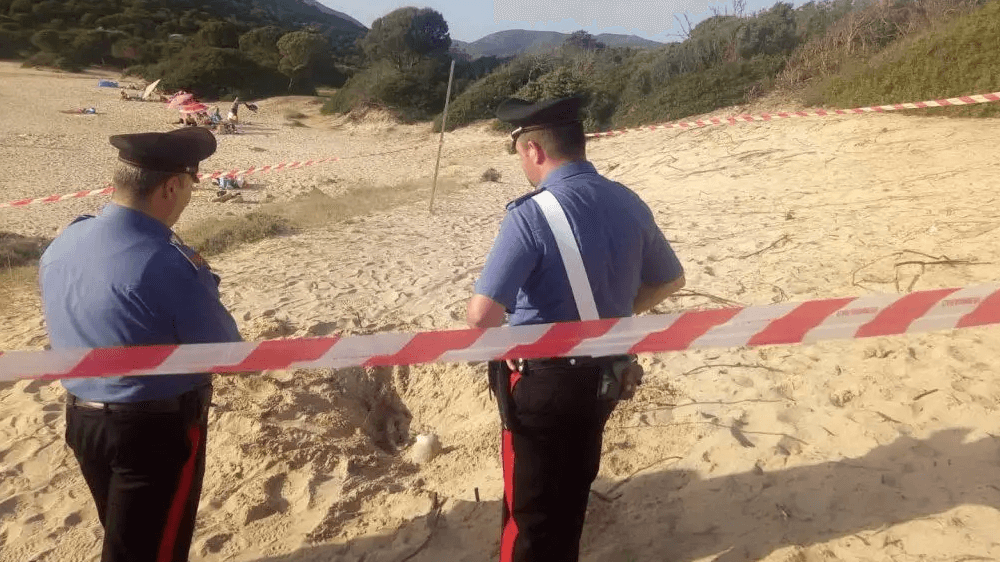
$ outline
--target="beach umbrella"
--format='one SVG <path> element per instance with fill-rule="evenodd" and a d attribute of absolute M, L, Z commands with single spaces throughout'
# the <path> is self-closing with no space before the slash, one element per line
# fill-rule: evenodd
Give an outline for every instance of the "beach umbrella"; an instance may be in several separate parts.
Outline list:
<path fill-rule="evenodd" d="M 194 103 L 189 103 L 180 107 L 179 111 L 183 114 L 189 114 L 205 112 L 209 109 L 207 105 L 197 102 L 192 102 Z"/>
<path fill-rule="evenodd" d="M 160 82 L 159 78 L 151 84 L 145 89 L 143 93 L 142 98 L 144 100 L 148 99 L 152 93 L 153 93 Z"/>
<path fill-rule="evenodd" d="M 177 93 L 169 99 L 168 108 L 176 108 L 184 105 L 193 100 L 193 94 L 182 92 Z"/>

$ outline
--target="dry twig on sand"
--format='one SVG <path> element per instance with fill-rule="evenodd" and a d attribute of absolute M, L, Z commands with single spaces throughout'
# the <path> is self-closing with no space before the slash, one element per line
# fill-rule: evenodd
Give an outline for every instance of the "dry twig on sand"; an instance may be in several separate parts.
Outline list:
<path fill-rule="evenodd" d="M 704 297 L 716 303 L 731 306 L 743 307 L 745 305 L 739 302 L 706 293 L 687 290 L 689 291 L 686 291 L 674 293 L 671 297 Z"/>
<path fill-rule="evenodd" d="M 916 283 L 925 271 L 927 266 L 943 265 L 948 266 L 975 265 L 987 265 L 993 262 L 983 262 L 972 259 L 952 259 L 945 255 L 935 256 L 923 252 L 904 249 L 881 257 L 866 263 L 852 271 L 851 279 L 852 285 L 867 289 L 862 283 L 869 282 L 884 284 L 894 283 L 897 291 L 902 292 L 900 288 L 900 277 L 899 268 L 910 265 L 921 265 L 921 270 L 909 282 L 906 292 L 912 292 Z M 895 262 L 893 268 L 895 273 L 892 279 L 867 278 L 859 281 L 857 277 L 859 273 L 877 263 L 890 258 L 899 259 L 908 254 L 912 254 L 923 257 L 929 260 L 908 260 Z"/>
<path fill-rule="evenodd" d="M 785 372 L 780 369 L 760 364 L 743 364 L 737 363 L 735 364 L 710 364 L 697 367 L 680 374 L 681 377 L 693 374 L 705 370 L 713 368 L 744 368 L 763 369 L 770 372 L 779 373 Z"/>
<path fill-rule="evenodd" d="M 738 259 L 744 259 L 758 255 L 764 252 L 774 248 L 780 244 L 786 242 L 790 240 L 790 236 L 788 234 L 784 234 L 778 239 L 766 247 L 752 253 L 742 256 L 738 256 Z"/>
<path fill-rule="evenodd" d="M 427 515 L 429 531 L 426 539 L 412 552 L 398 562 L 406 562 L 412 559 L 426 548 L 429 544 L 435 533 L 440 516 L 442 507 L 446 500 L 439 500 L 439 496 L 435 493 L 432 494 L 432 506 Z"/>

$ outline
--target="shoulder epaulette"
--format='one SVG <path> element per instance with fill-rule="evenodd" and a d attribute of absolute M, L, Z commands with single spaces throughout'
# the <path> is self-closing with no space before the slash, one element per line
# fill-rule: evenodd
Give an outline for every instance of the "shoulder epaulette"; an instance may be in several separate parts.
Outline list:
<path fill-rule="evenodd" d="M 170 239 L 170 244 L 179 251 L 184 258 L 197 270 L 204 268 L 212 270 L 207 262 L 198 252 L 184 244 L 177 235 L 172 235 Z"/>
<path fill-rule="evenodd" d="M 506 205 L 506 209 L 509 211 L 538 194 L 543 190 L 539 189 L 534 191 L 517 198 L 511 201 Z"/>
<path fill-rule="evenodd" d="M 70 224 L 70 225 L 90 219 L 95 218 L 95 215 L 94 215 L 87 214 L 76 217 Z"/>

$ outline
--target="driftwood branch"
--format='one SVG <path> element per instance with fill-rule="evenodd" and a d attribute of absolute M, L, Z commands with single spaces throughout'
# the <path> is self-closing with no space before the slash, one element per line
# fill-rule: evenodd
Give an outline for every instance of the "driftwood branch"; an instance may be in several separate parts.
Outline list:
<path fill-rule="evenodd" d="M 926 271 L 926 267 L 939 265 L 950 266 L 973 265 L 986 265 L 993 262 L 983 262 L 972 259 L 952 259 L 945 255 L 937 256 L 918 251 L 904 249 L 881 257 L 866 263 L 852 271 L 851 279 L 852 285 L 865 288 L 861 283 L 867 281 L 886 284 L 895 283 L 897 292 L 901 292 L 899 268 L 908 265 L 921 265 L 920 273 L 916 274 L 907 286 L 906 292 L 911 292 L 922 274 Z M 929 260 L 912 260 L 897 261 L 892 265 L 896 275 L 891 279 L 867 279 L 859 281 L 857 277 L 860 272 L 881 261 L 891 258 L 899 259 L 907 254 L 911 254 L 923 257 Z"/>
<path fill-rule="evenodd" d="M 750 368 L 763 369 L 771 372 L 780 373 L 784 372 L 780 369 L 760 364 L 717 364 L 703 365 L 680 374 L 681 377 L 686 376 L 705 370 L 713 368 Z"/>
<path fill-rule="evenodd" d="M 785 234 L 766 247 L 752 253 L 742 256 L 738 256 L 739 259 L 744 259 L 758 255 L 764 252 L 774 248 L 780 244 L 790 240 L 789 234 Z"/>
<path fill-rule="evenodd" d="M 707 298 L 716 303 L 727 305 L 746 306 L 739 302 L 706 293 L 687 290 L 689 291 L 678 292 L 670 296 L 673 297 L 700 297 Z"/>

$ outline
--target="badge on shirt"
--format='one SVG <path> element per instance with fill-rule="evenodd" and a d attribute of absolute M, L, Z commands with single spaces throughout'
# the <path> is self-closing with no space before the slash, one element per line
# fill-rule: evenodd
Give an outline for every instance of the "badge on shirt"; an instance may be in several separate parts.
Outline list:
<path fill-rule="evenodd" d="M 197 270 L 204 268 L 211 271 L 211 268 L 207 262 L 198 252 L 184 244 L 176 234 L 173 234 L 170 240 L 171 245 L 178 249 L 188 262 Z"/>

